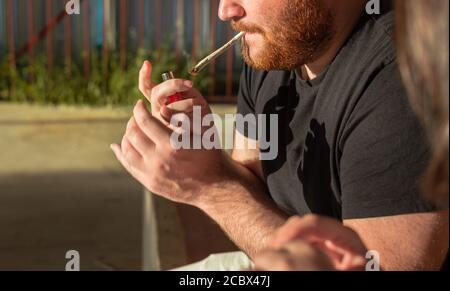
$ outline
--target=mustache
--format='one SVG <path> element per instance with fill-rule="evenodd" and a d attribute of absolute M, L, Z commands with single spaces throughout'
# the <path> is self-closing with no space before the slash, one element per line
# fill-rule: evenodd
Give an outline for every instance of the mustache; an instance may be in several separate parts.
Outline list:
<path fill-rule="evenodd" d="M 256 25 L 252 24 L 246 24 L 241 22 L 237 22 L 233 20 L 232 22 L 231 20 L 231 26 L 233 30 L 240 32 L 254 33 L 258 33 L 264 35 L 265 35 L 265 31 L 260 27 Z"/>

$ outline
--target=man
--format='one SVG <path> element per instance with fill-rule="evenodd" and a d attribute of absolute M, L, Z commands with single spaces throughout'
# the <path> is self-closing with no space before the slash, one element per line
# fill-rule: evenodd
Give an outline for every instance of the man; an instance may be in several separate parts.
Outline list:
<path fill-rule="evenodd" d="M 423 195 L 448 214 L 448 192 L 449 176 L 448 172 L 449 114 L 449 72 L 448 68 L 449 2 L 440 0 L 397 0 L 395 7 L 396 45 L 402 79 L 408 92 L 411 104 L 417 114 L 424 122 L 433 150 L 433 157 L 421 181 L 421 188 Z M 256 270 L 320 270 L 333 269 L 348 270 L 347 262 L 366 256 L 367 250 L 356 233 L 336 220 L 315 215 L 308 215 L 301 217 L 292 217 L 283 227 L 276 231 L 270 240 L 270 249 L 260 253 L 254 259 Z M 362 269 L 374 269 L 375 265 L 368 264 L 368 266 L 362 265 Z M 441 270 L 448 270 L 448 254 L 447 259 Z M 448 247 L 448 227 L 446 231 Z M 406 245 L 409 241 L 400 241 Z"/>
<path fill-rule="evenodd" d="M 145 62 L 140 74 L 140 89 L 152 104 L 152 115 L 147 111 L 142 101 L 137 104 L 121 144 L 112 147 L 117 157 L 128 171 L 152 192 L 174 201 L 198 207 L 216 221 L 235 243 L 251 257 L 267 247 L 270 235 L 292 215 L 320 214 L 337 218 L 358 233 L 367 247 L 380 253 L 383 269 L 437 269 L 446 253 L 445 230 L 449 228 L 445 216 L 435 211 L 421 199 L 417 186 L 418 178 L 427 164 L 429 149 L 421 127 L 410 107 L 396 69 L 394 48 L 391 35 L 392 18 L 390 14 L 374 17 L 364 14 L 365 0 L 224 0 L 220 2 L 219 15 L 222 20 L 231 22 L 235 29 L 246 32 L 242 50 L 246 63 L 241 80 L 238 102 L 238 114 L 278 114 L 278 154 L 274 160 L 260 160 L 260 149 L 235 150 L 230 158 L 221 150 L 176 150 L 171 146 L 170 137 L 174 129 L 168 122 L 175 112 L 191 112 L 194 105 L 199 105 L 208 113 L 208 106 L 203 98 L 192 86 L 192 81 L 172 80 L 159 85 L 150 83 L 151 63 Z M 255 123 L 235 132 L 237 142 L 251 143 Z M 181 91 L 187 100 L 166 107 L 167 97 Z M 361 261 L 356 256 L 347 266 L 360 265 Z M 409 241 L 407 247 L 398 241 Z"/>

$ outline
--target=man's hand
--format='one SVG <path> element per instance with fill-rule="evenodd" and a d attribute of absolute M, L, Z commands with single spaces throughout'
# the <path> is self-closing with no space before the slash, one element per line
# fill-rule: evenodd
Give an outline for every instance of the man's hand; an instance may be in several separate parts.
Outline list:
<path fill-rule="evenodd" d="M 282 248 L 276 249 L 269 249 L 262 252 L 257 255 L 254 260 L 255 266 L 255 271 L 329 271 L 336 270 L 333 265 L 332 261 L 320 250 L 309 243 L 301 240 L 296 240 L 286 244 Z"/>
<path fill-rule="evenodd" d="M 143 101 L 138 101 L 133 112 L 134 116 L 129 121 L 121 145 L 115 144 L 111 146 L 117 158 L 130 174 L 152 192 L 173 201 L 193 205 L 197 205 L 200 201 L 203 185 L 212 185 L 220 182 L 224 175 L 223 154 L 218 150 L 196 150 L 174 149 L 171 144 L 170 139 L 173 132 L 169 127 L 150 114 Z"/>
<path fill-rule="evenodd" d="M 203 115 L 210 112 L 208 104 L 198 91 L 193 88 L 191 81 L 177 79 L 169 80 L 158 85 L 151 83 L 151 74 L 152 66 L 147 60 L 141 69 L 139 79 L 139 88 L 144 95 L 151 103 L 152 109 L 151 113 L 147 110 L 143 101 L 138 102 L 133 111 L 133 116 L 128 123 L 125 134 L 120 145 L 111 145 L 117 158 L 130 174 L 152 192 L 173 201 L 198 206 L 204 185 L 213 185 L 223 180 L 225 175 L 224 166 L 224 154 L 219 150 L 205 150 L 175 149 L 171 143 L 171 138 L 176 128 L 169 123 L 174 114 L 184 114 L 192 120 L 192 106 L 201 106 Z M 167 106 L 168 97 L 179 92 L 186 99 Z M 201 135 L 203 131 L 197 132 L 192 131 L 189 135 Z"/>
<path fill-rule="evenodd" d="M 267 194 L 267 188 L 254 173 L 219 149 L 175 149 L 171 144 L 171 136 L 175 129 L 170 123 L 171 117 L 181 112 L 192 119 L 193 106 L 202 106 L 202 117 L 211 112 L 207 103 L 200 93 L 192 87 L 192 82 L 184 80 L 169 80 L 157 86 L 150 81 L 151 71 L 151 63 L 145 62 L 140 72 L 139 83 L 140 90 L 151 103 L 152 107 L 151 114 L 146 108 L 143 101 L 139 101 L 134 109 L 134 116 L 130 119 L 121 145 L 115 144 L 111 146 L 117 158 L 132 176 L 152 192 L 173 201 L 192 205 L 201 209 L 215 221 L 241 249 L 251 256 L 265 248 L 269 235 L 286 221 L 286 216 L 274 203 Z M 186 99 L 166 106 L 168 98 L 175 93 L 180 93 Z M 191 135 L 201 134 L 205 130 L 209 130 L 213 124 L 208 127 L 201 127 L 200 133 L 191 129 Z"/>
<path fill-rule="evenodd" d="M 351 229 L 345 226 L 340 222 L 330 218 L 313 215 L 309 215 L 304 217 L 293 217 L 282 227 L 276 231 L 269 241 L 269 250 L 261 253 L 255 259 L 256 269 L 262 270 L 364 270 L 365 260 L 366 248 L 358 235 Z"/>

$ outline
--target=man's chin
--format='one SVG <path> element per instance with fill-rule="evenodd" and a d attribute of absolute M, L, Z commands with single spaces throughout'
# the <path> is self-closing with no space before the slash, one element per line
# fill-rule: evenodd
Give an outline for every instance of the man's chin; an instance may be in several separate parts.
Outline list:
<path fill-rule="evenodd" d="M 284 58 L 280 55 L 274 52 L 273 53 L 269 53 L 270 50 L 256 49 L 253 47 L 244 46 L 242 52 L 245 63 L 249 66 L 257 70 L 264 71 L 291 71 L 297 69 L 301 64 L 305 64 L 305 62 L 296 63 L 294 60 L 288 60 L 288 58 Z"/>
<path fill-rule="evenodd" d="M 244 54 L 244 56 L 243 57 L 246 64 L 254 69 L 259 70 L 265 71 L 269 69 L 264 66 L 263 66 L 261 62 L 259 62 L 250 56 Z"/>
<path fill-rule="evenodd" d="M 270 70 L 272 69 L 267 66 L 267 60 L 264 56 L 262 49 L 254 46 L 251 46 L 245 45 L 243 49 L 243 57 L 246 64 L 254 69 L 266 71 Z"/>
<path fill-rule="evenodd" d="M 271 62 L 268 58 L 248 55 L 244 54 L 244 60 L 246 64 L 254 69 L 262 71 L 273 71 L 284 70 L 278 64 L 278 63 L 273 61 Z"/>

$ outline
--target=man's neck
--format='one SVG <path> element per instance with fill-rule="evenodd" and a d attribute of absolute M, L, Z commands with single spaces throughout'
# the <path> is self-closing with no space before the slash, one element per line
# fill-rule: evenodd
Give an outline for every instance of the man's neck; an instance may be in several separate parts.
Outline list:
<path fill-rule="evenodd" d="M 354 15 L 347 14 L 344 19 L 335 19 L 335 34 L 330 44 L 326 50 L 314 61 L 305 65 L 301 66 L 297 71 L 302 78 L 306 80 L 313 80 L 322 73 L 325 69 L 333 60 L 352 32 L 362 14 L 363 9 L 355 9 Z"/>

